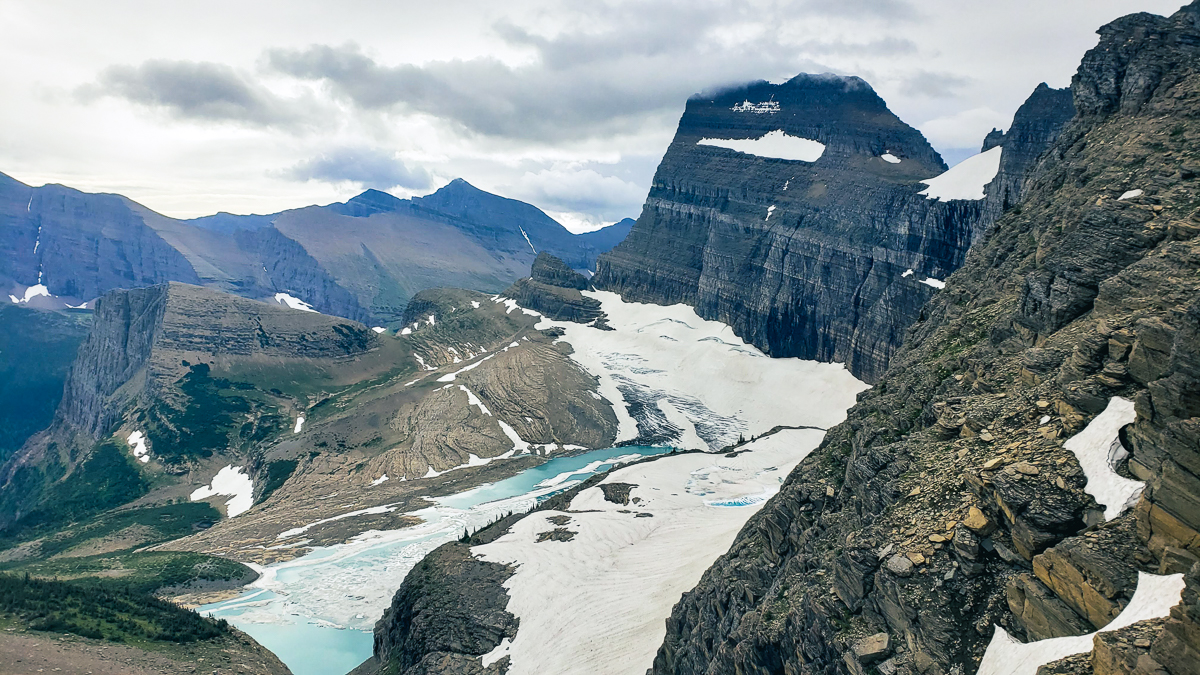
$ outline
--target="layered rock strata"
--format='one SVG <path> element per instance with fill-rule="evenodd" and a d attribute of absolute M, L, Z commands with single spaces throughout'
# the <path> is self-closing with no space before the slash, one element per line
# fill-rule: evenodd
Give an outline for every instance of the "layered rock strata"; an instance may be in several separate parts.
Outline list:
<path fill-rule="evenodd" d="M 595 286 L 619 292 L 628 300 L 663 304 L 688 303 L 703 317 L 729 323 L 738 335 L 773 356 L 844 362 L 859 379 L 877 381 L 909 326 L 937 287 L 922 282 L 930 278 L 940 281 L 961 265 L 970 245 L 1018 190 L 1025 168 L 1045 150 L 1064 118 L 1061 96 L 1041 87 L 1022 110 L 1009 135 L 991 138 L 1004 149 L 1003 171 L 987 189 L 988 199 L 928 199 L 921 181 L 945 172 L 945 164 L 919 133 L 897 118 L 863 80 L 856 78 L 801 75 L 781 85 L 759 83 L 689 100 L 675 137 L 657 171 L 642 214 L 624 242 L 599 259 Z M 769 149 L 742 152 L 710 143 L 770 138 L 779 133 L 824 146 L 816 159 L 780 158 Z"/>
<path fill-rule="evenodd" d="M 1200 2 L 1168 18 L 1136 13 L 1107 25 L 1071 83 L 1075 116 L 1027 176 L 1023 201 L 971 250 L 964 265 L 921 313 L 887 373 L 744 529 L 732 548 L 676 606 L 652 673 L 803 672 L 974 673 L 996 625 L 1023 640 L 1088 633 L 1107 623 L 1129 603 L 1139 573 L 1178 573 L 1197 551 L 1196 467 L 1200 389 L 1193 367 L 1200 344 L 1192 331 L 1200 324 L 1197 190 Z M 1062 446 L 1118 396 L 1136 402 L 1136 421 L 1119 432 L 1122 445 L 1133 452 L 1127 470 L 1147 483 L 1136 507 L 1107 522 L 1076 455 Z M 1194 673 L 1200 661 L 1177 656 L 1194 648 L 1194 579 L 1163 628 L 1145 627 L 1163 647 L 1116 654 L 1121 635 L 1099 634 L 1093 654 L 1074 657 L 1045 671 Z M 897 649 L 878 665 L 862 662 L 852 645 L 877 632 L 888 632 Z"/>

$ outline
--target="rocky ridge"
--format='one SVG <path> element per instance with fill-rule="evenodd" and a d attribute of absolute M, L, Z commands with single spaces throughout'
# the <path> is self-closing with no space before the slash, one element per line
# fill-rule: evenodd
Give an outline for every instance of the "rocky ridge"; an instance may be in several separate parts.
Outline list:
<path fill-rule="evenodd" d="M 989 200 L 927 200 L 920 182 L 946 171 L 943 161 L 919 133 L 892 114 L 867 83 L 857 78 L 801 75 L 781 85 L 759 83 L 689 100 L 675 137 L 657 171 L 644 210 L 627 239 L 598 260 L 596 287 L 617 292 L 630 301 L 692 304 L 701 316 L 730 324 L 741 337 L 773 356 L 844 362 L 859 379 L 877 381 L 923 304 L 935 293 L 925 278 L 943 279 L 962 264 L 968 248 L 1018 189 L 1025 167 L 1043 152 L 1064 120 L 1061 96 L 1041 87 L 1020 112 L 1009 135 L 990 138 L 1005 148 L 1004 170 L 987 189 Z M 823 153 L 812 163 L 764 157 L 699 143 L 706 138 L 752 139 L 777 131 L 824 144 Z"/>
<path fill-rule="evenodd" d="M 1200 3 L 1192 3 L 1170 18 L 1135 13 L 1102 27 L 1100 44 L 1086 55 L 1071 85 L 1076 115 L 1028 174 L 1021 201 L 974 247 L 942 292 L 924 307 L 888 372 L 744 529 L 731 549 L 675 607 L 652 673 L 974 673 L 996 625 L 1023 640 L 1090 633 L 1108 623 L 1130 601 L 1139 573 L 1187 573 L 1199 551 L 1196 466 L 1197 330 L 1200 325 L 1197 191 Z M 1161 626 L 1136 624 L 1134 641 L 1119 632 L 1098 634 L 1094 652 L 1046 667 L 1045 672 L 1196 672 L 1195 575 L 1190 573 L 1184 601 Z M 1121 431 L 1121 443 L 1133 453 L 1126 471 L 1148 484 L 1135 508 L 1106 523 L 1074 454 L 1061 446 L 1118 396 L 1136 402 L 1136 421 Z"/>
<path fill-rule="evenodd" d="M 33 188 L 0 173 L 0 289 L 20 297 L 28 287 L 43 284 L 58 308 L 92 300 L 115 288 L 145 287 L 172 281 L 201 285 L 253 299 L 268 299 L 285 292 L 324 312 L 373 325 L 395 324 L 410 298 L 423 289 L 447 286 L 497 292 L 526 273 L 538 250 L 548 250 L 580 269 L 592 269 L 597 256 L 621 239 L 629 224 L 617 224 L 592 233 L 574 235 L 534 206 L 481 191 L 460 179 L 427 196 L 405 201 L 372 189 L 344 203 L 301 208 L 264 216 L 236 216 L 224 213 L 186 221 L 166 217 L 117 194 L 88 194 L 56 184 Z"/>

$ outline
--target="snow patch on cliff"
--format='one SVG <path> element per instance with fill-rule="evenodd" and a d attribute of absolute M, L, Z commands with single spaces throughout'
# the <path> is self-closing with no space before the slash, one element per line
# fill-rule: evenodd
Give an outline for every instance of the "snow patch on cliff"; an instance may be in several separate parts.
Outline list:
<path fill-rule="evenodd" d="M 746 154 L 769 158 L 794 161 L 815 162 L 823 155 L 826 146 L 818 141 L 789 135 L 782 130 L 775 130 L 755 139 L 727 139 L 703 138 L 696 143 L 700 145 L 719 147 Z"/>
<path fill-rule="evenodd" d="M 1136 503 L 1145 487 L 1144 483 L 1123 477 L 1114 470 L 1117 464 L 1129 455 L 1121 443 L 1118 435 L 1121 428 L 1136 421 L 1135 403 L 1120 397 L 1113 397 L 1104 411 L 1090 422 L 1086 428 L 1064 443 L 1063 447 L 1075 454 L 1087 478 L 1085 490 L 1104 506 L 1106 520 L 1112 520 Z"/>
<path fill-rule="evenodd" d="M 317 311 L 308 303 L 289 294 L 283 292 L 274 294 L 274 298 L 277 303 L 288 307 L 292 309 L 316 313 Z"/>
<path fill-rule="evenodd" d="M 919 193 L 929 199 L 952 200 L 977 200 L 985 198 L 984 187 L 994 179 L 998 172 L 1003 148 L 999 146 L 966 159 L 940 175 L 920 182 L 929 187 Z"/>
<path fill-rule="evenodd" d="M 1166 617 L 1172 607 L 1179 603 L 1184 586 L 1182 574 L 1159 576 L 1139 572 L 1138 583 L 1134 596 L 1122 612 L 1110 623 L 1098 631 L 1080 636 L 1053 638 L 1027 643 L 1019 642 L 997 625 L 976 675 L 1036 675 L 1039 667 L 1071 655 L 1092 652 L 1094 636 L 1098 633 L 1117 630 L 1144 620 Z"/>

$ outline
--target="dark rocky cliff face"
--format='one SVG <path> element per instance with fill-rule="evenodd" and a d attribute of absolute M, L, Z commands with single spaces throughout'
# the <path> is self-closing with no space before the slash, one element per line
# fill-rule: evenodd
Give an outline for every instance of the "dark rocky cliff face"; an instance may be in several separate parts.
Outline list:
<path fill-rule="evenodd" d="M 801 75 L 782 85 L 757 84 L 689 101 L 676 135 L 658 169 L 642 215 L 625 241 L 599 260 L 596 287 L 620 292 L 629 301 L 692 304 L 702 316 L 729 323 L 738 334 L 773 356 L 844 362 L 856 376 L 871 382 L 880 378 L 905 329 L 934 291 L 919 279 L 942 279 L 961 265 L 969 245 L 987 225 L 988 203 L 983 200 L 930 200 L 918 194 L 925 186 L 918 182 L 942 173 L 946 165 L 920 134 L 897 118 L 866 83 L 857 78 Z M 756 138 L 777 130 L 825 144 L 824 153 L 812 163 L 751 155 L 697 143 L 703 138 Z M 1013 176 L 1052 139 L 1053 115 L 1045 115 L 1045 133 L 1015 133 L 1011 142 L 1021 145 L 1009 170 Z"/>
<path fill-rule="evenodd" d="M 1198 672 L 1200 648 L 1195 561 L 1200 553 L 1200 381 L 1196 369 L 1200 320 L 1200 209 L 1200 123 L 1200 2 L 1167 19 L 1139 13 L 1101 28 L 1101 43 L 1087 54 L 1071 86 L 1077 115 L 1028 175 L 1023 201 L 977 244 L 944 289 L 923 309 L 887 373 L 740 533 L 733 547 L 675 607 L 652 673 L 973 673 L 997 624 L 1022 640 L 1089 633 L 1108 623 L 1130 601 L 1139 573 L 1190 572 L 1184 602 L 1166 621 L 1141 624 L 1130 635 L 1100 634 L 1095 652 L 1056 664 L 1051 672 Z M 1127 471 L 1148 484 L 1137 507 L 1106 523 L 1076 459 L 1063 445 L 1116 396 L 1136 402 L 1137 418 L 1119 437 L 1133 453 Z"/>

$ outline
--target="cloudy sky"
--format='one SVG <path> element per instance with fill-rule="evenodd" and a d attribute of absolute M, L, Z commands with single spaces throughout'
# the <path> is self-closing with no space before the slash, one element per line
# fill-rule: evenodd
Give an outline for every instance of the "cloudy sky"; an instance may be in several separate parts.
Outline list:
<path fill-rule="evenodd" d="M 1136 10 L 1169 15 L 1183 0 L 919 0 L 554 1 L 266 0 L 104 0 L 0 0 L 0 89 L 0 170 L 34 186 L 54 181 L 89 191 L 120 192 L 172 217 L 192 217 L 220 211 L 261 213 L 345 199 L 370 186 L 404 197 L 428 193 L 459 176 L 484 189 L 534 203 L 576 230 L 636 216 L 689 95 L 715 86 L 759 79 L 780 81 L 801 72 L 856 74 L 869 81 L 902 119 L 915 126 L 953 163 L 974 151 L 990 128 L 1007 126 L 1015 109 L 1040 81 L 1066 87 L 1084 51 L 1095 45 L 1097 26 Z"/>

